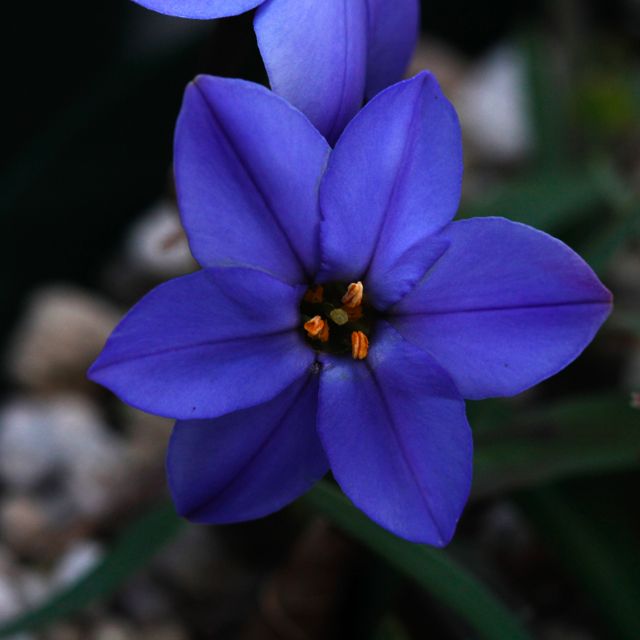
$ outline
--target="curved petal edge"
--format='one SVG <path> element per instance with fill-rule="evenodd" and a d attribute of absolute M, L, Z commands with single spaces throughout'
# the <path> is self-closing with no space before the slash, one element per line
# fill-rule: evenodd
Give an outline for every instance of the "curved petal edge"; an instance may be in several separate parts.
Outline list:
<path fill-rule="evenodd" d="M 133 307 L 115 329 L 88 374 L 90 379 L 108 388 L 126 403 L 147 412 L 176 419 L 195 419 L 210 418 L 268 401 L 297 379 L 314 364 L 315 355 L 299 334 L 299 301 L 304 288 L 288 285 L 263 272 L 247 269 L 228 268 L 202 271 L 167 282 L 153 290 Z"/>
<path fill-rule="evenodd" d="M 238 15 L 256 7 L 265 0 L 133 0 L 138 4 L 144 7 L 163 14 L 178 17 L 196 19 L 213 19 Z"/>
<path fill-rule="evenodd" d="M 611 311 L 612 297 L 583 259 L 562 242 L 533 228 L 501 218 L 481 218 L 454 222 L 439 235 L 450 242 L 450 247 L 418 286 L 391 309 L 390 322 L 404 337 L 430 353 L 451 375 L 463 396 L 470 399 L 514 395 L 557 373 L 577 358 L 591 341 Z"/>
<path fill-rule="evenodd" d="M 472 474 L 472 440 L 463 401 L 449 376 L 430 356 L 401 338 L 391 327 L 381 321 L 372 339 L 368 359 L 360 361 L 328 356 L 323 358 L 318 415 L 318 429 L 335 479 L 353 503 L 381 526 L 408 540 L 438 546 L 445 546 L 452 537 L 469 494 Z"/>

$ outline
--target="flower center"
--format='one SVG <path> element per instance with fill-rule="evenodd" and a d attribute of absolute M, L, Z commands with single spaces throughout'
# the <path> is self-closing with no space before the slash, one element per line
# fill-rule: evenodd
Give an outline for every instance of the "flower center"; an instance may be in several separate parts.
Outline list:
<path fill-rule="evenodd" d="M 355 359 L 363 360 L 367 357 L 373 317 L 371 310 L 366 304 L 363 285 L 359 282 L 348 284 L 333 282 L 320 285 L 314 285 L 307 290 L 300 304 L 300 309 L 305 337 L 314 349 L 340 355 L 350 354 Z"/>

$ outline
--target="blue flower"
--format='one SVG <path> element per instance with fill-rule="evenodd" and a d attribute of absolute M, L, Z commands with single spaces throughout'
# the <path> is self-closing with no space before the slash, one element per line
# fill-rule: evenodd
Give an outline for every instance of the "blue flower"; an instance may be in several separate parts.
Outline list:
<path fill-rule="evenodd" d="M 560 241 L 524 225 L 496 217 L 451 222 L 459 203 L 462 174 L 461 136 L 456 113 L 430 74 L 424 73 L 381 92 L 348 125 L 333 151 L 304 115 L 267 89 L 239 80 L 200 76 L 187 90 L 176 131 L 175 168 L 179 202 L 191 249 L 203 270 L 159 286 L 140 301 L 117 326 L 89 375 L 139 409 L 177 419 L 168 454 L 169 481 L 178 512 L 196 522 L 225 523 L 260 517 L 281 508 L 305 491 L 330 469 L 349 499 L 380 525 L 409 540 L 443 546 L 450 540 L 469 493 L 472 471 L 472 441 L 463 399 L 513 395 L 558 372 L 580 354 L 610 312 L 611 296 L 584 261 Z"/>
<path fill-rule="evenodd" d="M 306 114 L 320 132 L 333 144 L 363 102 L 402 77 L 412 55 L 417 37 L 419 5 L 418 0 L 266 0 L 137 0 L 140 4 L 163 13 L 192 18 L 214 18 L 239 14 L 262 4 L 256 13 L 254 24 L 259 47 L 273 90 Z"/>

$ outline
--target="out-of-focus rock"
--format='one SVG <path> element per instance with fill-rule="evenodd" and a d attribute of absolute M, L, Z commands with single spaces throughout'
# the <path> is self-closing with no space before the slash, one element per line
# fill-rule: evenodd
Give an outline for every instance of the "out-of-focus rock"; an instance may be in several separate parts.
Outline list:
<path fill-rule="evenodd" d="M 0 504 L 0 536 L 11 549 L 22 556 L 41 561 L 49 562 L 63 552 L 74 538 L 83 534 L 85 526 L 75 506 L 63 495 L 57 495 L 42 497 L 27 495 L 13 495 L 5 498 Z"/>
<path fill-rule="evenodd" d="M 0 622 L 17 615 L 22 609 L 22 605 L 12 572 L 13 568 L 7 558 L 0 557 Z"/>
<path fill-rule="evenodd" d="M 167 201 L 162 201 L 143 215 L 139 221 L 130 230 L 125 249 L 126 260 L 133 269 L 141 274 L 160 279 L 164 279 L 188 273 L 196 269 L 197 265 L 191 255 L 187 239 L 181 224 L 178 211 L 175 205 Z"/>
<path fill-rule="evenodd" d="M 146 627 L 140 630 L 137 640 L 188 640 L 188 634 L 178 623 L 167 622 Z"/>
<path fill-rule="evenodd" d="M 85 631 L 70 623 L 58 623 L 47 628 L 46 640 L 85 640 L 86 636 Z"/>
<path fill-rule="evenodd" d="M 50 584 L 47 576 L 33 570 L 23 568 L 20 574 L 18 582 L 21 598 L 27 607 L 32 608 L 42 604 L 50 592 Z"/>
<path fill-rule="evenodd" d="M 161 201 L 140 216 L 130 229 L 125 239 L 124 246 L 105 271 L 104 279 L 106 288 L 120 301 L 133 302 L 157 284 L 170 278 L 180 276 L 195 270 L 199 267 L 191 255 L 186 235 L 182 227 L 176 206 L 171 201 Z"/>
<path fill-rule="evenodd" d="M 21 614 L 27 606 L 31 605 L 32 601 L 29 598 L 29 594 L 25 594 L 26 577 L 22 574 L 20 569 L 11 556 L 0 547 L 0 622 L 3 622 L 16 616 Z M 33 640 L 34 636 L 26 633 L 12 636 L 12 640 Z"/>
<path fill-rule="evenodd" d="M 58 561 L 53 571 L 51 578 L 51 583 L 54 588 L 62 588 L 73 583 L 96 566 L 104 556 L 104 551 L 101 545 L 94 541 L 90 540 L 78 540 L 69 547 Z"/>
<path fill-rule="evenodd" d="M 83 388 L 87 387 L 86 371 L 101 350 L 107 337 L 121 316 L 120 312 L 107 302 L 95 295 L 67 285 L 53 285 L 36 291 L 33 295 L 12 340 L 6 363 L 9 376 L 18 383 L 37 391 Z"/>
<path fill-rule="evenodd" d="M 91 640 L 137 640 L 139 636 L 136 630 L 126 622 L 118 620 L 107 620 L 98 624 L 91 635 Z"/>
<path fill-rule="evenodd" d="M 475 154 L 490 162 L 506 163 L 519 161 L 532 150 L 533 138 L 529 110 L 529 102 L 525 59 L 517 48 L 507 45 L 500 45 L 472 67 L 450 96 L 458 110 L 465 139 L 473 148 Z"/>
<path fill-rule="evenodd" d="M 141 623 L 154 623 L 166 619 L 172 610 L 172 603 L 166 592 L 148 573 L 144 572 L 135 576 L 128 581 L 119 592 L 118 598 L 119 608 L 135 621 Z"/>
<path fill-rule="evenodd" d="M 87 403 L 61 399 L 55 404 L 58 409 L 55 424 L 58 441 L 65 470 L 69 495 L 82 513 L 92 517 L 98 517 L 112 509 L 114 504 L 121 501 L 128 485 L 127 469 L 124 458 L 125 447 L 120 438 L 108 430 L 104 423 L 93 407 Z"/>
<path fill-rule="evenodd" d="M 60 460 L 60 453 L 56 443 L 55 432 L 49 428 L 51 420 L 44 410 L 42 403 L 23 400 L 8 403 L 0 411 L 0 478 L 10 487 L 20 490 L 25 490 L 33 487 L 42 482 L 56 471 Z"/>
<path fill-rule="evenodd" d="M 448 45 L 437 39 L 429 36 L 419 41 L 413 58 L 406 75 L 411 77 L 424 70 L 431 71 L 437 79 L 445 94 L 450 97 L 457 91 L 464 80 L 468 64 L 462 56 Z"/>
<path fill-rule="evenodd" d="M 82 513 L 93 516 L 106 512 L 126 485 L 125 468 L 123 457 L 124 445 L 116 435 L 109 431 L 97 409 L 87 398 L 75 395 L 60 395 L 50 399 L 28 398 L 17 399 L 7 405 L 0 415 L 0 476 L 9 487 L 20 490 L 31 488 L 53 476 L 66 486 L 68 494 Z"/>
<path fill-rule="evenodd" d="M 172 428 L 175 421 L 150 414 L 137 410 L 127 405 L 123 405 L 123 421 L 128 447 L 128 455 L 132 464 L 140 468 L 154 467 L 160 464 L 164 470 L 164 459 Z"/>
<path fill-rule="evenodd" d="M 0 477 L 8 491 L 0 505 L 0 531 L 6 542 L 22 554 L 33 558 L 46 559 L 65 549 L 76 538 L 122 508 L 127 509 L 136 503 L 138 488 L 126 454 L 128 449 L 121 436 L 109 430 L 97 408 L 87 397 L 69 394 L 45 398 L 18 398 L 8 403 L 0 414 Z"/>
<path fill-rule="evenodd" d="M 15 550 L 20 553 L 30 552 L 34 548 L 38 549 L 44 544 L 50 544 L 49 518 L 44 507 L 39 500 L 26 496 L 17 496 L 3 500 L 0 506 L 0 532 L 5 543 Z"/>

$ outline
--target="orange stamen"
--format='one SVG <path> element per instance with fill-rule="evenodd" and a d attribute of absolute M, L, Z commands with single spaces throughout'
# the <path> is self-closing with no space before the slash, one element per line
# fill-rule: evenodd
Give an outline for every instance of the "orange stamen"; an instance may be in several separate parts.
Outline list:
<path fill-rule="evenodd" d="M 366 358 L 368 354 L 369 342 L 368 338 L 362 331 L 356 331 L 351 334 L 352 351 L 352 355 L 354 359 L 362 360 Z"/>
<path fill-rule="evenodd" d="M 309 337 L 319 340 L 322 342 L 327 342 L 329 338 L 329 327 L 327 322 L 318 315 L 316 315 L 303 325 Z"/>
<path fill-rule="evenodd" d="M 343 308 L 346 312 L 348 316 L 350 322 L 354 322 L 358 321 L 363 315 L 363 311 L 362 306 L 358 306 L 354 308 L 350 308 L 345 305 Z"/>
<path fill-rule="evenodd" d="M 304 301 L 315 304 L 323 302 L 324 289 L 322 285 L 315 285 L 307 290 L 304 296 Z"/>
<path fill-rule="evenodd" d="M 344 305 L 348 308 L 353 309 L 361 305 L 363 297 L 363 286 L 362 282 L 358 281 L 349 285 L 346 293 L 341 300 Z"/>

